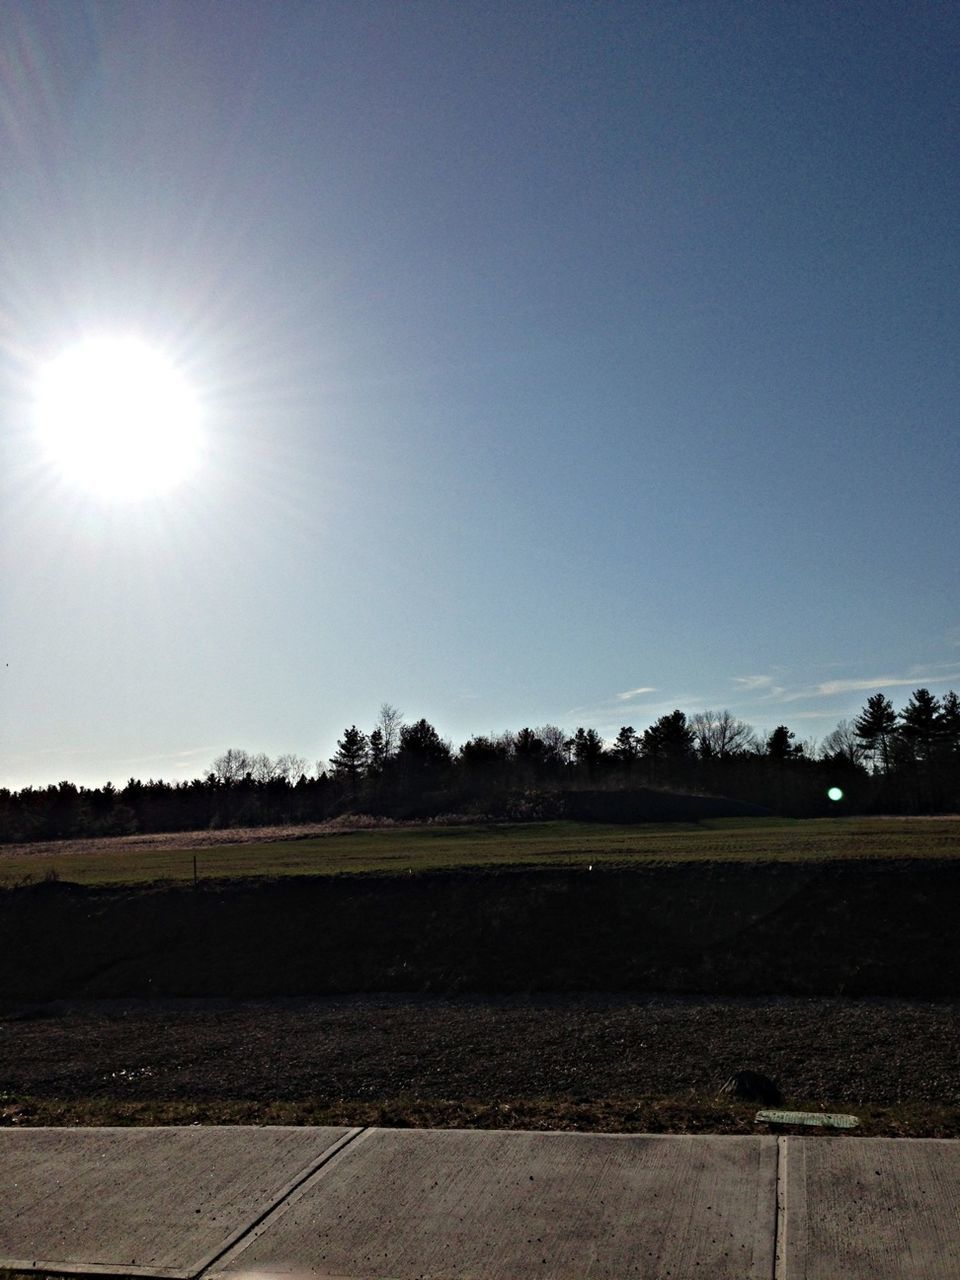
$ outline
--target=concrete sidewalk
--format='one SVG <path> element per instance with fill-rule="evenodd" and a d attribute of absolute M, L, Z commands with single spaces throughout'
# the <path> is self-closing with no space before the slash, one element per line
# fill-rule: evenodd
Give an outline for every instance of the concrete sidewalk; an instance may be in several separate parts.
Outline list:
<path fill-rule="evenodd" d="M 322 1165 L 324 1158 L 358 1130 L 338 1129 L 225 1127 L 201 1128 L 0 1129 L 0 1268 L 187 1278 L 199 1273 Z"/>
<path fill-rule="evenodd" d="M 140 1129 L 0 1129 L 0 1266 L 16 1270 L 215 1279 L 263 1274 L 347 1280 L 439 1278 L 580 1280 L 619 1277 L 808 1280 L 944 1279 L 960 1274 L 960 1142 L 842 1138 L 708 1137 L 429 1130 L 192 1127 Z"/>

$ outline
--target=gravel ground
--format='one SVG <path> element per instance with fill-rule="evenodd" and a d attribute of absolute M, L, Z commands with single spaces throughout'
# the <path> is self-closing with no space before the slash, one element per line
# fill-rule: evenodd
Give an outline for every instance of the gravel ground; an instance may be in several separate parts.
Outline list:
<path fill-rule="evenodd" d="M 324 1104 L 348 1101 L 470 1099 L 492 1104 L 517 1099 L 711 1096 L 733 1071 L 749 1067 L 776 1079 L 788 1103 L 960 1105 L 960 1002 L 915 1002 L 902 1000 L 642 998 L 596 995 L 517 998 L 427 998 L 382 995 L 272 1001 L 78 1001 L 0 1012 L 0 1095 L 42 1098 L 313 1100 Z"/>

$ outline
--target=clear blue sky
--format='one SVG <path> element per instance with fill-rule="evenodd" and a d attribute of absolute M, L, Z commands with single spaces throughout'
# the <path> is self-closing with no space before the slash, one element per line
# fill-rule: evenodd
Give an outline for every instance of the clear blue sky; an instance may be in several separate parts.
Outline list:
<path fill-rule="evenodd" d="M 325 758 L 346 724 L 371 727 L 384 700 L 453 739 L 536 723 L 642 728 L 665 710 L 727 707 L 765 731 L 784 721 L 802 737 L 821 737 L 880 688 L 902 705 L 913 687 L 960 688 L 958 363 L 960 10 L 948 3 L 519 3 L 22 2 L 7 0 L 0 14 L 2 469 L 0 476 L 0 785 L 198 775 L 226 746 Z M 173 354 L 201 396 L 207 453 L 193 479 L 159 499 L 110 503 L 50 473 L 31 420 L 32 382 L 44 360 L 88 332 L 135 332 Z"/>

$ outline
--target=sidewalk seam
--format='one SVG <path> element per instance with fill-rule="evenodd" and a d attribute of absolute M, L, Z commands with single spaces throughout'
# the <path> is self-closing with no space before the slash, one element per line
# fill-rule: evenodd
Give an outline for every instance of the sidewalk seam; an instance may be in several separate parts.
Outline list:
<path fill-rule="evenodd" d="M 308 1181 L 355 1140 L 368 1131 L 368 1125 L 352 1129 L 326 1150 L 292 1181 L 282 1188 L 271 1203 L 251 1221 L 238 1228 L 215 1252 L 207 1256 L 197 1268 L 188 1273 L 190 1280 L 197 1280 L 228 1254 L 235 1249 L 271 1215 L 279 1209 Z"/>
<path fill-rule="evenodd" d="M 787 1174 L 788 1170 L 787 1151 L 788 1136 L 778 1136 L 777 1141 L 776 1201 L 776 1210 L 774 1240 L 774 1267 L 773 1280 L 788 1280 L 786 1239 L 788 1200 L 788 1189 Z"/>

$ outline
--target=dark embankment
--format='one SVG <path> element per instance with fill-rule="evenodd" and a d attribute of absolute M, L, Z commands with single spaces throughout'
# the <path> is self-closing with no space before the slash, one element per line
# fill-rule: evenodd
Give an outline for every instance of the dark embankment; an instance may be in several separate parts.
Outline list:
<path fill-rule="evenodd" d="M 722 797 L 697 795 L 647 788 L 636 788 L 611 791 L 584 790 L 563 792 L 561 796 L 564 815 L 574 821 L 612 823 L 680 822 L 686 823 L 724 817 L 769 817 L 772 811 L 759 805 Z"/>
<path fill-rule="evenodd" d="M 960 918 L 960 862 L 856 862 L 828 864 L 684 864 L 627 870 L 454 873 L 396 877 L 367 876 L 137 889 L 89 889 L 58 882 L 0 892 L 0 999 L 19 1001 L 72 996 L 270 996 L 372 991 L 443 991 L 626 990 L 671 993 L 944 997 L 960 994 L 960 951 L 955 944 L 956 919 Z"/>

